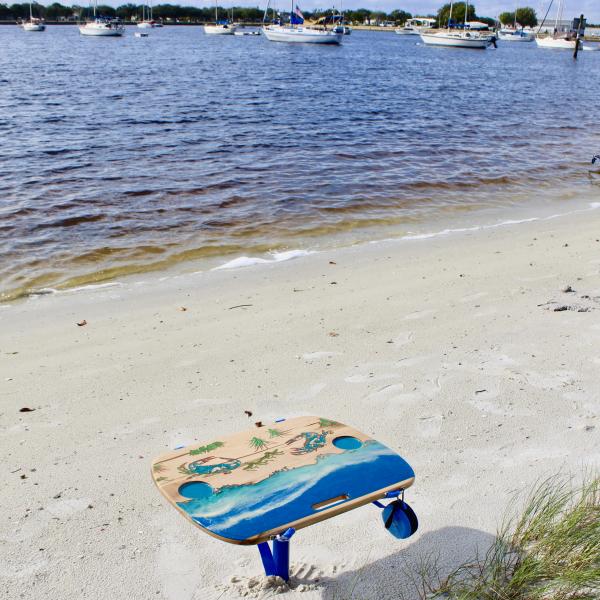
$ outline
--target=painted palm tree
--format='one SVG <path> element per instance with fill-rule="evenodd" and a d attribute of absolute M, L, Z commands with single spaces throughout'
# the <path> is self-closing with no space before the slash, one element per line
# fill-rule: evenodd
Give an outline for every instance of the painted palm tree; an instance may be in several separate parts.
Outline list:
<path fill-rule="evenodd" d="M 256 437 L 254 437 L 249 441 L 249 445 L 255 450 L 261 450 L 266 449 L 268 445 L 266 441 Z"/>
<path fill-rule="evenodd" d="M 337 422 L 323 418 L 319 418 L 319 426 L 322 428 L 334 426 L 338 426 L 339 424 Z"/>
<path fill-rule="evenodd" d="M 216 449 L 224 445 L 221 441 L 217 441 L 212 443 L 205 446 L 202 446 L 189 452 L 190 455 L 196 455 L 211 452 Z"/>
<path fill-rule="evenodd" d="M 283 435 L 283 432 L 280 430 L 275 428 L 270 428 L 267 430 L 269 434 L 270 438 L 279 437 Z"/>

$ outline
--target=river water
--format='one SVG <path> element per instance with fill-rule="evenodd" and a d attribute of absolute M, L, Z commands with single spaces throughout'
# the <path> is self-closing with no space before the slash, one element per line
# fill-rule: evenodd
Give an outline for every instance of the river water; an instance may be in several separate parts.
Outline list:
<path fill-rule="evenodd" d="M 72 26 L 50 26 L 45 33 L 25 33 L 13 25 L 0 28 L 0 297 L 7 301 L 33 292 L 112 280 L 133 273 L 171 268 L 195 269 L 222 264 L 241 256 L 264 256 L 269 252 L 322 248 L 425 231 L 433 222 L 449 216 L 459 222 L 496 209 L 507 215 L 530 206 L 554 202 L 570 208 L 582 198 L 600 197 L 600 176 L 591 171 L 590 158 L 600 152 L 600 52 L 583 52 L 575 63 L 568 52 L 541 50 L 533 44 L 500 44 L 497 50 L 476 51 L 424 47 L 416 37 L 397 36 L 391 32 L 353 32 L 339 48 L 270 43 L 263 37 L 205 36 L 200 27 L 169 27 L 151 30 L 149 38 L 135 38 L 131 26 L 123 38 L 85 38 Z"/>

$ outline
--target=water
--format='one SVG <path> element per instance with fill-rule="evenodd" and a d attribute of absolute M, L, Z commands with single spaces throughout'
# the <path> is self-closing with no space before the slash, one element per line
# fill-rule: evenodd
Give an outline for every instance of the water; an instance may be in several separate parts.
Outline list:
<path fill-rule="evenodd" d="M 12 25 L 0 28 L 0 295 L 5 301 L 40 289 L 75 286 L 115 279 L 126 274 L 174 267 L 197 269 L 199 264 L 218 265 L 239 256 L 264 256 L 265 252 L 315 248 L 406 234 L 447 215 L 470 215 L 490 209 L 520 207 L 550 199 L 565 203 L 583 195 L 598 196 L 598 181 L 589 173 L 591 156 L 600 150 L 597 121 L 600 92 L 600 53 L 583 52 L 575 63 L 568 52 L 539 51 L 534 44 L 501 45 L 498 50 L 476 51 L 423 47 L 416 38 L 376 32 L 354 32 L 340 48 L 272 44 L 262 37 L 208 37 L 197 27 L 169 27 L 151 31 L 149 38 L 135 38 L 131 27 L 123 39 L 83 38 L 73 26 L 50 26 L 44 34 L 25 33 Z"/>

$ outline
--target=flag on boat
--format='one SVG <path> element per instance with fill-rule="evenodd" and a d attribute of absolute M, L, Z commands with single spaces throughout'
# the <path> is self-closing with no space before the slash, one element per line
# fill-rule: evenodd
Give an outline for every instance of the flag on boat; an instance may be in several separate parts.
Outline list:
<path fill-rule="evenodd" d="M 291 23 L 294 24 L 303 24 L 304 22 L 304 17 L 298 5 L 296 5 L 294 11 L 291 15 Z"/>

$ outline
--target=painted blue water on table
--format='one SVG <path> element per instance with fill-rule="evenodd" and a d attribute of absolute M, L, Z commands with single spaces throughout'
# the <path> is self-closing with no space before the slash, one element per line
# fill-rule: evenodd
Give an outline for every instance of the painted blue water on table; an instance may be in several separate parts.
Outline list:
<path fill-rule="evenodd" d="M 359 448 L 339 454 L 321 455 L 315 464 L 277 472 L 270 477 L 253 485 L 227 486 L 214 493 L 208 494 L 206 489 L 201 490 L 203 497 L 177 504 L 201 526 L 223 537 L 235 540 L 243 540 L 315 513 L 314 504 L 345 494 L 351 500 L 415 476 L 414 472 L 407 462 L 387 447 L 376 441 L 368 441 Z"/>
<path fill-rule="evenodd" d="M 450 216 L 459 220 L 500 207 L 508 209 L 548 201 L 553 193 L 572 204 L 575 195 L 598 193 L 599 180 L 589 178 L 590 158 L 600 150 L 597 121 L 600 92 L 600 53 L 585 52 L 574 62 L 569 53 L 544 51 L 531 44 L 499 44 L 499 49 L 478 52 L 426 47 L 389 32 L 353 32 L 340 47 L 275 44 L 261 37 L 205 36 L 200 27 L 168 27 L 151 31 L 148 38 L 136 39 L 130 26 L 122 39 L 83 38 L 74 26 L 49 26 L 43 34 L 27 34 L 15 26 L 1 26 L 0 39 L 0 299 L 9 299 L 42 288 L 76 286 L 174 266 L 193 271 L 220 265 L 237 256 L 264 255 L 268 250 L 310 249 L 403 235 Z"/>

